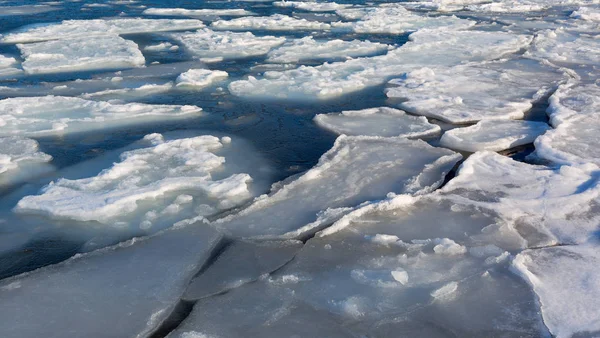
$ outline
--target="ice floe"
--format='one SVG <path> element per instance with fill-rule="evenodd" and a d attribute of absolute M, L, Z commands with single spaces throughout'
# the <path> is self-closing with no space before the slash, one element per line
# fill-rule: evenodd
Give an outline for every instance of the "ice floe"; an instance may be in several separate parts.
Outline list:
<path fill-rule="evenodd" d="M 600 297 L 600 274 L 597 268 L 600 261 L 598 243 L 591 243 L 586 245 L 544 248 L 524 251 L 517 256 L 513 263 L 516 272 L 529 282 L 538 296 L 545 325 L 555 337 L 590 337 L 597 336 L 600 332 L 600 310 L 597 306 L 596 300 Z"/>
<path fill-rule="evenodd" d="M 144 51 L 154 51 L 152 52 L 159 51 L 171 51 L 178 50 L 179 46 L 171 44 L 172 43 L 166 42 L 155 44 L 144 47 Z"/>
<path fill-rule="evenodd" d="M 75 71 L 85 71 L 101 69 L 115 69 L 145 66 L 145 59 L 135 43 L 115 35 L 105 35 L 92 38 L 86 37 L 48 41 L 17 45 L 21 52 L 24 59 L 22 66 L 27 74 L 42 74 Z"/>
<path fill-rule="evenodd" d="M 168 218 L 172 224 L 189 217 L 210 216 L 224 209 L 231 208 L 251 198 L 252 195 L 248 186 L 252 180 L 248 174 L 237 173 L 222 177 L 217 173 L 223 170 L 226 158 L 217 154 L 224 147 L 232 147 L 232 140 L 227 137 L 220 139 L 213 136 L 202 136 L 170 140 L 165 140 L 161 134 L 152 134 L 144 137 L 152 146 L 124 152 L 120 157 L 120 161 L 111 167 L 100 172 L 97 176 L 75 180 L 61 179 L 46 186 L 40 195 L 28 196 L 19 201 L 14 210 L 20 213 L 32 213 L 59 219 L 70 219 L 80 221 L 94 221 L 113 226 L 138 226 L 142 229 L 148 229 L 158 222 L 165 223 L 161 218 Z"/>
<path fill-rule="evenodd" d="M 8 33 L 1 36 L 0 42 L 7 43 L 23 43 L 72 38 L 87 38 L 110 34 L 130 34 L 160 32 L 198 29 L 205 26 L 200 20 L 184 19 L 175 20 L 169 19 L 152 19 L 130 18 L 116 18 L 114 19 L 72 20 L 66 20 L 59 23 L 26 26 L 17 30 Z"/>
<path fill-rule="evenodd" d="M 183 117 L 199 116 L 201 109 L 195 106 L 151 105 L 138 103 L 114 104 L 107 102 L 91 101 L 79 98 L 55 96 L 45 96 L 43 97 L 23 97 L 0 100 L 0 135 L 45 135 L 70 133 L 125 125 Z"/>
<path fill-rule="evenodd" d="M 556 30 L 549 30 L 539 33 L 535 38 L 531 48 L 524 55 L 536 59 L 548 60 L 552 62 L 560 64 L 581 65 L 592 65 L 597 64 L 600 57 L 600 39 L 596 36 L 592 36 L 583 34 L 571 33 L 561 28 Z"/>
<path fill-rule="evenodd" d="M 141 13 L 146 15 L 169 16 L 178 16 L 193 17 L 216 16 L 243 16 L 256 15 L 252 12 L 244 9 L 195 9 L 173 8 L 148 8 Z"/>
<path fill-rule="evenodd" d="M 386 197 L 388 193 L 406 193 L 417 194 L 431 191 L 441 184 L 446 173 L 460 160 L 461 156 L 447 149 L 431 147 L 421 140 L 415 141 L 397 138 L 357 137 L 340 136 L 331 150 L 324 154 L 317 165 L 301 176 L 282 186 L 270 195 L 257 198 L 252 204 L 237 214 L 217 221 L 215 225 L 229 232 L 235 236 L 246 237 L 274 236 L 301 237 L 314 232 L 333 221 L 352 208 L 366 201 L 378 200 Z"/>
<path fill-rule="evenodd" d="M 384 44 L 357 40 L 349 41 L 345 41 L 337 39 L 324 41 L 315 40 L 313 37 L 305 37 L 305 38 L 294 40 L 270 52 L 267 61 L 277 63 L 296 63 L 309 60 L 319 60 L 344 59 L 356 57 L 372 55 L 382 53 L 392 48 L 391 46 Z"/>
<path fill-rule="evenodd" d="M 18 136 L 10 136 L 6 137 L 0 137 L 0 174 L 18 169 L 25 170 L 23 166 L 39 163 L 46 163 L 52 160 L 52 156 L 39 151 L 39 144 L 35 140 Z"/>
<path fill-rule="evenodd" d="M 531 143 L 539 136 L 543 134 L 551 128 L 546 122 L 524 121 L 492 121 L 486 120 L 469 127 L 453 129 L 444 133 L 440 141 L 440 145 L 456 150 L 469 152 L 473 152 L 485 150 L 494 151 L 501 151 Z"/>
<path fill-rule="evenodd" d="M 202 29 L 195 32 L 189 33 L 173 34 L 172 36 L 183 44 L 187 50 L 195 56 L 202 59 L 208 58 L 235 59 L 263 55 L 268 53 L 271 49 L 284 43 L 286 39 L 282 37 L 264 36 L 256 36 L 249 32 L 240 33 L 232 32 L 216 32 L 209 29 Z"/>
<path fill-rule="evenodd" d="M 45 13 L 53 11 L 61 10 L 61 7 L 41 4 L 42 5 L 32 5 L 10 6 L 0 6 L 0 17 L 7 16 L 27 15 L 31 15 Z"/>
<path fill-rule="evenodd" d="M 590 115 L 600 112 L 600 87 L 596 84 L 581 84 L 573 81 L 559 87 L 549 99 L 549 107 L 547 111 L 551 123 L 554 127 L 558 127 L 561 123 L 573 118 L 577 118 L 583 115 Z"/>
<path fill-rule="evenodd" d="M 415 70 L 408 73 L 403 77 L 390 82 L 394 87 L 388 88 L 386 93 L 388 97 L 399 98 L 407 100 L 397 105 L 402 109 L 412 113 L 428 116 L 452 123 L 470 123 L 482 120 L 521 119 L 534 103 L 559 85 L 561 81 L 566 79 L 566 74 L 536 62 L 515 60 L 505 62 L 461 65 L 453 67 L 425 68 Z"/>
<path fill-rule="evenodd" d="M 340 4 L 333 2 L 320 2 L 298 1 L 275 1 L 272 5 L 276 7 L 291 8 L 298 9 L 313 12 L 327 12 L 334 11 L 347 8 L 353 6 L 348 4 Z"/>
<path fill-rule="evenodd" d="M 18 64 L 17 60 L 15 58 L 6 56 L 0 54 L 0 77 L 10 76 L 15 75 L 21 73 L 21 70 L 17 68 Z"/>
<path fill-rule="evenodd" d="M 282 31 L 311 30 L 327 30 L 331 28 L 330 24 L 315 21 L 311 21 L 304 19 L 300 19 L 280 14 L 276 14 L 266 17 L 246 17 L 229 20 L 222 20 L 216 21 L 211 24 L 211 28 L 222 30 L 259 30 Z"/>
<path fill-rule="evenodd" d="M 224 71 L 203 69 L 191 69 L 178 76 L 176 80 L 177 86 L 182 86 L 195 87 L 200 88 L 209 86 L 217 81 L 222 80 L 228 77 L 228 73 Z"/>
<path fill-rule="evenodd" d="M 339 134 L 391 137 L 398 137 L 417 138 L 431 136 L 439 133 L 441 129 L 439 126 L 429 123 L 425 117 L 411 116 L 400 110 L 386 107 L 380 107 L 354 111 L 344 111 L 340 113 L 320 114 L 315 117 L 315 122 L 320 126 Z"/>
<path fill-rule="evenodd" d="M 11 327 L 5 327 L 2 335 L 7 338 L 47 336 L 63 336 L 67 330 L 72 335 L 82 337 L 142 337 L 149 336 L 164 323 L 172 312 L 177 311 L 177 305 L 189 282 L 209 258 L 212 251 L 218 244 L 221 238 L 220 234 L 207 226 L 199 226 L 168 230 L 148 238 L 138 238 L 94 252 L 76 256 L 62 263 L 4 280 L 0 284 L 0 317 L 11 323 Z"/>

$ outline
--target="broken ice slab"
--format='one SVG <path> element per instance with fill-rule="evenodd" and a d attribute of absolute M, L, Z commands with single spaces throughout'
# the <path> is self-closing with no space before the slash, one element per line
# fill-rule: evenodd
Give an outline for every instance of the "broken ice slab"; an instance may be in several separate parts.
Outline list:
<path fill-rule="evenodd" d="M 564 85 L 561 85 L 549 99 L 549 107 L 547 111 L 551 124 L 556 128 L 563 122 L 573 118 L 577 118 L 583 115 L 593 114 L 600 111 L 600 88 L 596 83 L 586 84 L 582 84 L 575 81 L 572 81 Z"/>
<path fill-rule="evenodd" d="M 290 261 L 303 246 L 302 241 L 288 240 L 282 241 L 235 241 L 227 246 L 214 262 L 190 283 L 183 297 L 184 300 L 196 300 L 222 293 L 258 279 L 276 270 Z"/>
<path fill-rule="evenodd" d="M 96 37 L 109 34 L 117 34 L 115 35 L 188 30 L 198 29 L 205 26 L 200 20 L 184 19 L 175 20 L 171 19 L 152 19 L 130 18 L 113 18 L 111 19 L 73 20 L 67 20 L 57 23 L 42 24 L 26 26 L 0 36 L 0 43 L 21 43 L 38 42 L 42 41 L 83 37 Z"/>
<path fill-rule="evenodd" d="M 402 193 L 419 194 L 432 191 L 442 184 L 445 176 L 462 157 L 458 154 L 446 149 L 432 147 L 420 140 L 416 141 L 398 138 L 364 137 L 341 135 L 336 141 L 332 149 L 323 155 L 316 166 L 270 195 L 257 198 L 252 204 L 237 214 L 219 220 L 213 224 L 236 237 L 274 237 L 283 236 L 293 238 L 300 238 L 319 230 L 363 202 L 384 199 L 390 193 Z"/>
<path fill-rule="evenodd" d="M 44 153 L 39 150 L 39 144 L 35 140 L 18 136 L 9 136 L 7 137 L 0 137 L 0 186 L 20 181 L 26 178 L 50 171 L 53 168 L 47 163 L 52 160 L 52 156 Z"/>
<path fill-rule="evenodd" d="M 216 32 L 209 29 L 202 29 L 195 32 L 185 33 L 178 33 L 170 35 L 175 39 L 181 42 L 190 53 L 199 58 L 210 58 L 237 59 L 267 54 L 271 49 L 284 43 L 286 39 L 282 37 L 266 36 L 256 36 L 249 32 L 240 33 L 228 32 Z"/>
<path fill-rule="evenodd" d="M 344 111 L 340 113 L 320 114 L 315 116 L 314 120 L 319 126 L 332 131 L 338 134 L 392 137 L 421 138 L 436 135 L 442 130 L 439 126 L 429 123 L 426 117 L 409 115 L 402 111 L 397 109 L 385 107 L 380 107 L 354 111 Z"/>
<path fill-rule="evenodd" d="M 12 57 L 5 56 L 0 54 L 0 78 L 8 77 L 9 76 L 13 76 L 21 73 L 21 70 L 16 67 L 18 67 L 18 63 L 16 59 Z"/>
<path fill-rule="evenodd" d="M 463 65 L 451 67 L 430 67 L 418 69 L 407 73 L 401 78 L 390 81 L 391 87 L 385 92 L 388 97 L 407 100 L 398 104 L 398 107 L 409 112 L 434 118 L 456 124 L 472 123 L 483 120 L 522 119 L 536 101 L 540 100 L 566 79 L 566 74 L 537 62 L 528 60 L 512 60 L 505 61 Z"/>
<path fill-rule="evenodd" d="M 21 52 L 24 59 L 22 66 L 27 74 L 44 74 L 64 72 L 99 70 L 103 69 L 119 69 L 145 66 L 145 59 L 135 43 L 115 35 L 105 35 L 91 39 L 87 37 L 64 39 L 17 45 Z"/>
<path fill-rule="evenodd" d="M 294 1 L 275 1 L 272 6 L 286 8 L 292 8 L 312 12 L 329 12 L 351 7 L 353 5 L 345 4 L 340 4 L 333 2 L 324 2 L 316 3 L 318 2 Z"/>
<path fill-rule="evenodd" d="M 547 60 L 560 65 L 597 65 L 600 57 L 600 40 L 596 37 L 584 34 L 573 33 L 560 28 L 556 30 L 549 30 L 539 33 L 535 38 L 531 48 L 523 55 L 534 59 Z"/>
<path fill-rule="evenodd" d="M 55 338 L 68 336 L 81 337 L 145 337 L 151 335 L 169 316 L 176 308 L 184 291 L 192 277 L 199 271 L 221 239 L 221 235 L 206 224 L 192 227 L 170 229 L 148 238 L 138 238 L 110 247 L 89 253 L 78 255 L 64 262 L 3 280 L 0 284 L 0 316 L 7 325 L 3 325 L 2 336 L 6 338 L 43 337 Z"/>
<path fill-rule="evenodd" d="M 485 150 L 494 151 L 501 151 L 513 148 L 519 146 L 532 143 L 538 137 L 552 128 L 545 122 L 523 121 L 512 120 L 500 121 L 485 120 L 469 127 L 452 129 L 444 133 L 440 141 L 440 145 L 459 151 L 473 152 Z"/>
<path fill-rule="evenodd" d="M 244 16 L 257 15 L 250 11 L 243 9 L 195 9 L 173 8 L 147 8 L 141 13 L 145 15 L 166 16 L 176 16 L 195 17 L 218 16 Z"/>
<path fill-rule="evenodd" d="M 43 13 L 60 10 L 62 8 L 58 6 L 54 6 L 43 4 L 39 5 L 32 5 L 10 6 L 0 6 L 0 17 L 7 16 L 14 16 L 31 15 Z"/>
<path fill-rule="evenodd" d="M 330 24 L 315 21 L 311 21 L 304 19 L 300 19 L 280 14 L 275 14 L 271 16 L 259 17 L 245 17 L 229 20 L 221 20 L 213 22 L 210 27 L 214 29 L 223 30 L 256 30 L 279 31 L 313 30 L 328 30 L 331 28 Z"/>
<path fill-rule="evenodd" d="M 201 113 L 202 109 L 194 106 L 159 105 L 153 105 L 137 103 L 115 104 L 99 101 L 91 101 L 78 98 L 55 96 L 44 96 L 42 97 L 23 97 L 0 100 L 0 135 L 19 135 L 34 136 L 71 133 L 139 123 L 177 118 L 197 116 Z"/>
<path fill-rule="evenodd" d="M 543 248 L 524 251 L 515 258 L 513 265 L 515 272 L 522 276 L 533 288 L 539 300 L 545 324 L 556 338 L 570 337 L 595 337 L 600 335 L 600 309 L 597 302 L 600 297 L 600 273 L 598 269 L 600 262 L 600 248 L 597 241 L 582 245 Z"/>
<path fill-rule="evenodd" d="M 178 87 L 190 87 L 201 88 L 209 86 L 216 82 L 224 79 L 228 77 L 228 73 L 224 71 L 203 69 L 191 69 L 177 76 L 176 82 Z"/>

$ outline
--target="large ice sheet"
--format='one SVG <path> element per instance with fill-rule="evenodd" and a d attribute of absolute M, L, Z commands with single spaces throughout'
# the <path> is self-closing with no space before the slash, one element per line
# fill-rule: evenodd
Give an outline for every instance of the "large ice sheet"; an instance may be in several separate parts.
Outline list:
<path fill-rule="evenodd" d="M 453 129 L 444 133 L 440 141 L 440 145 L 453 149 L 461 151 L 473 152 L 485 150 L 494 151 L 501 151 L 531 143 L 539 136 L 543 134 L 551 128 L 546 122 L 522 121 L 492 121 L 486 120 L 469 127 Z"/>
<path fill-rule="evenodd" d="M 476 22 L 471 20 L 463 19 L 453 16 L 441 16 L 431 17 L 415 14 L 407 10 L 401 4 L 385 4 L 378 7 L 364 9 L 359 21 L 353 22 L 336 22 L 332 26 L 337 29 L 348 29 L 357 33 L 369 33 L 402 34 L 419 30 L 425 28 L 433 29 L 440 28 L 451 30 L 464 29 L 473 26 Z"/>
<path fill-rule="evenodd" d="M 213 215 L 224 209 L 232 208 L 252 198 L 249 185 L 252 180 L 247 173 L 234 173 L 228 176 L 219 175 L 226 165 L 226 158 L 219 155 L 223 147 L 233 147 L 237 144 L 227 137 L 220 139 L 213 136 L 202 136 L 169 140 L 165 140 L 161 134 L 150 134 L 144 138 L 151 146 L 124 152 L 120 157 L 120 161 L 92 177 L 73 180 L 60 179 L 43 188 L 41 195 L 27 196 L 18 202 L 15 211 L 20 213 L 41 215 L 53 218 L 81 221 L 94 221 L 109 225 L 120 227 L 133 226 L 144 230 L 153 227 L 157 223 L 173 223 L 195 216 L 199 219 Z"/>
<path fill-rule="evenodd" d="M 71 133 L 138 123 L 184 117 L 198 116 L 202 109 L 196 106 L 152 105 L 138 103 L 120 104 L 98 101 L 91 101 L 79 98 L 55 96 L 45 96 L 41 97 L 23 97 L 0 100 L 0 135 L 45 135 Z"/>
<path fill-rule="evenodd" d="M 6 16 L 29 15 L 44 13 L 54 11 L 60 10 L 61 7 L 42 4 L 43 5 L 32 5 L 10 6 L 0 6 L 0 17 Z"/>
<path fill-rule="evenodd" d="M 301 61 L 312 60 L 320 60 L 343 59 L 355 57 L 372 55 L 384 52 L 392 48 L 385 44 L 359 40 L 347 41 L 337 39 L 324 41 L 316 40 L 312 37 L 306 37 L 301 39 L 293 40 L 288 44 L 282 46 L 270 52 L 267 61 L 277 63 L 297 63 Z"/>
<path fill-rule="evenodd" d="M 393 77 L 401 75 L 413 69 L 438 65 L 449 66 L 471 61 L 480 61 L 496 59 L 518 51 L 530 43 L 532 37 L 501 32 L 421 30 L 411 35 L 411 41 L 397 49 L 390 51 L 385 55 L 366 58 L 359 58 L 343 62 L 335 62 L 313 67 L 302 66 L 296 69 L 284 71 L 270 71 L 265 73 L 261 80 L 249 75 L 247 80 L 234 81 L 229 86 L 231 93 L 238 96 L 244 96 L 277 99 L 306 100 L 327 99 L 344 95 L 383 83 Z"/>
<path fill-rule="evenodd" d="M 222 80 L 228 77 L 228 73 L 224 71 L 204 69 L 190 69 L 177 77 L 176 82 L 178 87 L 192 87 L 201 88 L 209 86 L 217 81 Z"/>
<path fill-rule="evenodd" d="M 423 68 L 407 73 L 404 77 L 390 81 L 393 86 L 386 91 L 387 97 L 406 99 L 397 106 L 411 113 L 428 116 L 452 123 L 461 124 L 487 120 L 521 119 L 532 108 L 533 103 L 557 87 L 561 80 L 565 80 L 565 74 L 536 62 L 516 60 L 502 62 L 462 65 L 454 67 Z"/>
<path fill-rule="evenodd" d="M 291 8 L 298 9 L 313 12 L 327 12 L 334 11 L 350 7 L 353 5 L 345 4 L 340 4 L 333 2 L 321 2 L 299 1 L 274 1 L 272 5 L 276 7 Z"/>
<path fill-rule="evenodd" d="M 41 337 L 147 337 L 162 324 L 175 309 L 190 280 L 206 261 L 221 238 L 220 234 L 206 225 L 168 230 L 148 238 L 138 238 L 94 252 L 76 256 L 62 263 L 4 280 L 0 284 L 0 315 L 4 323 L 2 336 L 8 338 Z"/>
<path fill-rule="evenodd" d="M 18 169 L 23 170 L 28 170 L 21 168 L 29 164 L 44 163 L 52 161 L 52 156 L 39 151 L 39 146 L 38 142 L 32 139 L 16 136 L 10 136 L 8 137 L 0 137 L 0 174 Z"/>
<path fill-rule="evenodd" d="M 25 61 L 21 64 L 27 74 L 42 74 L 75 71 L 87 71 L 101 69 L 112 69 L 140 67 L 145 65 L 145 59 L 138 47 L 133 41 L 126 40 L 116 35 L 106 35 L 93 38 L 85 37 L 47 41 L 35 43 L 17 45 Z"/>
<path fill-rule="evenodd" d="M 263 55 L 268 53 L 271 49 L 284 43 L 286 39 L 282 37 L 266 36 L 256 36 L 249 32 L 240 33 L 230 32 L 216 32 L 209 29 L 204 29 L 189 33 L 173 34 L 172 36 L 183 44 L 187 50 L 195 56 L 201 58 L 211 58 L 234 59 Z"/>
<path fill-rule="evenodd" d="M 90 38 L 108 34 L 115 34 L 119 35 L 126 34 L 146 33 L 197 29 L 205 26 L 200 20 L 184 19 L 175 20 L 169 19 L 152 19 L 130 18 L 115 18 L 113 19 L 71 20 L 66 20 L 59 23 L 26 26 L 15 31 L 5 34 L 1 37 L 0 42 L 9 43 L 24 43 L 71 38 L 84 37 Z"/>
<path fill-rule="evenodd" d="M 320 114 L 314 117 L 315 122 L 320 126 L 339 134 L 391 137 L 396 137 L 417 138 L 431 136 L 439 133 L 441 129 L 439 126 L 429 123 L 427 118 L 408 115 L 403 111 L 396 109 L 385 107 L 380 107 L 354 111 L 344 111 L 340 113 Z"/>
<path fill-rule="evenodd" d="M 212 23 L 211 27 L 215 29 L 224 30 L 260 30 L 283 31 L 308 30 L 327 30 L 331 28 L 330 24 L 315 21 L 311 21 L 304 19 L 300 19 L 280 14 L 276 14 L 266 17 L 246 17 L 229 20 L 220 20 Z"/>
<path fill-rule="evenodd" d="M 229 232 L 235 236 L 248 237 L 270 236 L 301 237 L 314 232 L 349 209 L 364 202 L 382 199 L 389 193 L 403 193 L 418 194 L 431 191 L 442 183 L 445 175 L 461 159 L 460 155 L 446 149 L 431 147 L 421 140 L 415 141 L 397 138 L 357 137 L 340 136 L 331 150 L 324 154 L 317 165 L 303 175 L 284 185 L 270 195 L 257 198 L 251 205 L 235 215 L 218 220 L 215 225 Z"/>
<path fill-rule="evenodd" d="M 524 55 L 536 59 L 548 60 L 552 62 L 560 64 L 581 65 L 597 65 L 600 58 L 600 41 L 597 37 L 583 34 L 571 33 L 561 28 L 556 30 L 549 30 L 539 33 L 535 38 L 531 48 Z"/>
<path fill-rule="evenodd" d="M 216 16 L 241 16 L 256 15 L 252 12 L 244 9 L 195 9 L 173 8 L 148 8 L 141 13 L 146 15 L 169 16 L 178 16 L 193 17 Z"/>
<path fill-rule="evenodd" d="M 541 310 L 545 325 L 555 337 L 594 337 L 600 335 L 600 310 L 597 305 L 597 300 L 600 296 L 600 273 L 598 269 L 600 262 L 600 252 L 598 242 L 585 245 L 556 247 L 528 250 L 521 253 L 516 257 L 513 263 L 516 272 L 531 284 L 541 303 Z"/>

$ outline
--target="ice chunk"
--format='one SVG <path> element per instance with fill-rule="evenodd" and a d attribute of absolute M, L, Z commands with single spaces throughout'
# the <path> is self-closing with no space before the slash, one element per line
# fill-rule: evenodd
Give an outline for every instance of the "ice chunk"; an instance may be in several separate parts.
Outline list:
<path fill-rule="evenodd" d="M 597 64 L 600 57 L 600 40 L 592 36 L 573 33 L 568 32 L 562 29 L 553 30 L 541 32 L 535 38 L 531 48 L 524 55 L 536 59 L 548 60 L 555 63 L 577 65 L 592 65 Z"/>
<path fill-rule="evenodd" d="M 558 127 L 561 123 L 572 118 L 578 118 L 582 115 L 590 115 L 600 112 L 600 87 L 596 84 L 581 85 L 572 82 L 564 85 L 561 85 L 549 99 L 549 107 L 547 111 L 551 123 L 554 127 Z"/>
<path fill-rule="evenodd" d="M 163 84 L 147 84 L 136 87 L 128 87 L 116 89 L 108 89 L 95 92 L 82 94 L 80 97 L 85 99 L 104 100 L 117 99 L 122 100 L 147 96 L 163 93 L 167 92 L 173 88 L 173 82 L 168 82 Z M 63 88 L 53 89 L 54 90 L 62 91 Z M 65 90 L 71 89 L 68 86 Z"/>
<path fill-rule="evenodd" d="M 247 17 L 239 18 L 227 21 L 225 20 L 220 20 L 212 23 L 211 27 L 215 29 L 224 30 L 260 30 L 283 31 L 308 30 L 327 30 L 331 28 L 330 24 L 315 21 L 311 21 L 304 19 L 299 19 L 280 14 L 276 14 L 266 17 Z"/>
<path fill-rule="evenodd" d="M 327 12 L 334 11 L 347 8 L 353 6 L 348 4 L 340 4 L 333 2 L 324 2 L 316 3 L 318 2 L 295 1 L 274 1 L 272 6 L 278 7 L 291 8 L 303 10 L 313 12 Z"/>
<path fill-rule="evenodd" d="M 437 134 L 441 131 L 439 126 L 429 123 L 425 117 L 411 116 L 400 110 L 386 107 L 380 107 L 354 111 L 345 111 L 341 113 L 323 114 L 317 115 L 314 120 L 320 126 L 339 134 L 393 137 L 397 136 L 411 138 L 416 138 L 425 137 Z"/>
<path fill-rule="evenodd" d="M 544 248 L 524 251 L 515 258 L 513 265 L 517 273 L 531 284 L 541 303 L 541 310 L 544 322 L 554 336 L 559 337 L 592 337 L 600 334 L 600 310 L 597 305 L 597 301 L 600 296 L 600 273 L 597 268 L 600 263 L 600 251 L 596 242 L 584 245 Z"/>
<path fill-rule="evenodd" d="M 260 277 L 276 270 L 291 260 L 304 244 L 299 241 L 289 240 L 287 241 L 268 241 L 256 242 L 236 241 L 229 245 L 210 266 L 191 282 L 182 299 L 188 300 L 196 300 L 218 294 L 256 280 Z"/>
<path fill-rule="evenodd" d="M 52 156 L 51 156 L 39 151 L 39 145 L 35 140 L 18 136 L 10 136 L 8 137 L 0 137 L 0 174 L 18 169 L 27 170 L 22 168 L 28 164 L 45 163 L 52 160 Z"/>
<path fill-rule="evenodd" d="M 481 4 L 476 4 L 467 6 L 468 10 L 476 12 L 483 12 L 506 13 L 524 13 L 529 12 L 542 11 L 547 9 L 552 6 L 549 3 L 529 0 L 502 0 L 493 2 Z"/>
<path fill-rule="evenodd" d="M 0 317 L 12 324 L 3 328 L 2 336 L 6 338 L 39 337 L 63 337 L 67 334 L 79 337 L 146 337 L 159 327 L 176 308 L 180 298 L 192 277 L 197 273 L 221 238 L 220 234 L 207 226 L 200 226 L 169 230 L 148 238 L 138 238 L 94 252 L 77 256 L 59 264 L 43 268 L 5 280 L 0 283 Z"/>
<path fill-rule="evenodd" d="M 200 216 L 208 216 L 220 210 L 230 208 L 248 200 L 251 196 L 248 186 L 251 181 L 249 174 L 238 173 L 222 178 L 215 177 L 223 168 L 226 158 L 216 154 L 226 145 L 219 138 L 212 136 L 202 136 L 164 141 L 161 134 L 152 134 L 145 137 L 153 146 L 124 152 L 120 157 L 120 161 L 111 167 L 100 172 L 97 176 L 75 180 L 63 179 L 51 183 L 43 189 L 41 194 L 36 196 L 27 196 L 20 200 L 15 208 L 15 212 L 38 214 L 54 218 L 84 221 L 95 221 L 109 225 L 133 225 L 145 229 L 150 228 L 158 218 L 167 217 L 174 223 L 181 220 L 194 211 Z"/>
<path fill-rule="evenodd" d="M 26 26 L 15 31 L 3 35 L 0 41 L 4 43 L 23 43 L 72 38 L 87 38 L 111 34 L 118 34 L 116 35 L 186 30 L 190 30 L 205 27 L 201 21 L 189 19 L 172 20 L 168 19 L 114 18 L 116 19 L 69 20 L 66 20 L 59 23 Z"/>
<path fill-rule="evenodd" d="M 113 104 L 106 102 L 91 101 L 78 98 L 55 96 L 46 96 L 42 97 L 23 97 L 0 100 L 0 135 L 43 135 L 58 134 L 98 129 L 103 129 L 109 126 L 113 126 L 183 117 L 198 116 L 202 109 L 194 106 L 152 105 L 136 103 L 122 104 Z"/>
<path fill-rule="evenodd" d="M 243 16 L 256 15 L 252 12 L 244 9 L 195 9 L 173 8 L 148 8 L 141 13 L 147 15 L 170 16 L 180 16 L 193 17 L 216 16 Z"/>
<path fill-rule="evenodd" d="M 486 120 L 469 127 L 463 128 L 458 128 L 445 132 L 440 141 L 441 145 L 452 149 L 469 152 L 485 150 L 494 151 L 503 151 L 518 146 L 531 143 L 539 136 L 543 134 L 551 128 L 544 122 L 522 121 L 492 121 Z"/>
<path fill-rule="evenodd" d="M 463 10 L 469 5 L 478 4 L 487 2 L 487 0 L 434 0 L 430 1 L 426 0 L 425 1 L 405 2 L 402 3 L 403 6 L 410 9 L 427 10 L 434 10 L 440 12 L 450 12 Z"/>
<path fill-rule="evenodd" d="M 278 63 L 297 63 L 301 61 L 312 60 L 344 59 L 354 57 L 371 55 L 385 52 L 392 47 L 385 44 L 357 40 L 349 41 L 338 40 L 338 39 L 323 41 L 319 41 L 315 40 L 311 37 L 306 37 L 301 39 L 295 40 L 270 52 L 267 61 Z"/>
<path fill-rule="evenodd" d="M 434 148 L 421 141 L 414 141 L 403 139 L 340 136 L 331 150 L 322 156 L 318 164 L 300 177 L 286 184 L 270 196 L 256 199 L 254 203 L 237 214 L 220 220 L 215 224 L 237 236 L 275 236 L 300 237 L 312 232 L 340 217 L 339 214 L 330 215 L 319 213 L 328 209 L 353 207 L 363 202 L 382 199 L 389 193 L 408 193 L 417 194 L 430 191 L 441 184 L 445 175 L 462 156 L 442 148 Z"/>
<path fill-rule="evenodd" d="M 271 49 L 284 43 L 286 39 L 282 37 L 264 36 L 256 36 L 249 32 L 242 33 L 226 32 L 217 32 L 207 29 L 203 29 L 192 33 L 173 34 L 172 36 L 179 41 L 195 56 L 201 58 L 211 58 L 236 59 L 267 54 Z"/>
<path fill-rule="evenodd" d="M 580 7 L 579 9 L 573 12 L 570 16 L 570 17 L 587 21 L 598 22 L 600 22 L 600 11 L 598 8 L 586 7 Z"/>
<path fill-rule="evenodd" d="M 7 16 L 26 15 L 30 15 L 44 13 L 58 10 L 62 9 L 60 7 L 47 5 L 22 5 L 20 6 L 0 6 L 0 17 Z"/>
<path fill-rule="evenodd" d="M 433 29 L 442 28 L 450 30 L 463 29 L 473 26 L 476 22 L 471 20 L 463 19 L 453 16 L 441 16 L 431 17 L 415 14 L 407 10 L 400 4 L 384 4 L 379 7 L 375 7 L 364 10 L 359 21 L 353 22 L 337 22 L 332 25 L 335 29 L 348 29 L 356 33 L 369 33 L 402 34 L 425 28 Z"/>
<path fill-rule="evenodd" d="M 16 59 L 14 58 L 5 56 L 0 54 L 0 78 L 2 77 L 15 75 L 20 73 L 22 71 L 16 68 L 18 63 Z"/>
<path fill-rule="evenodd" d="M 209 86 L 213 83 L 228 77 L 228 73 L 224 71 L 220 71 L 218 70 L 214 71 L 206 69 L 191 69 L 186 72 L 179 75 L 176 81 L 178 86 L 203 87 Z"/>
<path fill-rule="evenodd" d="M 476 122 L 482 120 L 521 119 L 531 107 L 533 103 L 558 86 L 561 80 L 565 79 L 565 74 L 535 62 L 517 60 L 504 62 L 462 65 L 454 67 L 423 68 L 407 73 L 404 77 L 389 82 L 396 87 L 389 88 L 386 92 L 388 97 L 400 98 L 408 100 L 397 105 L 408 112 L 435 118 L 452 123 L 460 124 Z"/>
<path fill-rule="evenodd" d="M 145 65 L 145 59 L 135 43 L 124 39 L 116 35 L 105 35 L 92 38 L 87 37 L 49 41 L 27 44 L 17 44 L 24 59 L 22 66 L 27 74 L 40 74 L 75 71 L 86 71 L 100 69 L 113 69 L 139 67 Z"/>
<path fill-rule="evenodd" d="M 164 51 L 171 51 L 178 50 L 179 46 L 171 44 L 172 43 L 166 42 L 155 44 L 144 47 L 144 51 L 150 51 L 154 52 L 159 51 L 157 52 Z"/>

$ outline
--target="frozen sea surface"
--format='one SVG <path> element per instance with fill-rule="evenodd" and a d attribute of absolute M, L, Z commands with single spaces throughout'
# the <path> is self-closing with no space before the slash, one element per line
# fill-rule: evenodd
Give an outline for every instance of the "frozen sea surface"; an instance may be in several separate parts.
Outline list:
<path fill-rule="evenodd" d="M 49 337 L 368 337 L 558 337 L 597 338 L 600 334 L 598 254 L 600 250 L 600 89 L 600 3 L 596 0 L 541 0 L 305 1 L 78 0 L 68 1 L 0 0 L 0 337 L 30 338 Z"/>

